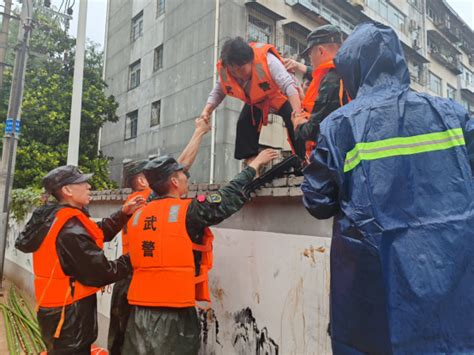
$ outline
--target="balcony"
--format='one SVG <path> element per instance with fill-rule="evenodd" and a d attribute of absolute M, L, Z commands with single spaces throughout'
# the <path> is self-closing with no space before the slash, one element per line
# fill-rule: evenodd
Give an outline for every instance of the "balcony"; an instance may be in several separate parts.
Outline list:
<path fill-rule="evenodd" d="M 452 24 L 448 17 L 444 17 L 446 18 L 437 19 L 434 23 L 437 28 L 451 41 L 454 43 L 458 42 L 461 40 L 462 36 L 461 30 Z"/>
<path fill-rule="evenodd" d="M 446 68 L 453 72 L 454 74 L 458 75 L 462 73 L 462 68 L 460 62 L 457 57 L 444 53 L 441 52 L 435 48 L 431 49 L 430 48 L 430 53 L 433 58 L 442 64 L 446 66 Z"/>
<path fill-rule="evenodd" d="M 461 91 L 464 96 L 474 101 L 474 83 L 472 82 L 470 82 L 463 78 L 461 81 Z M 473 107 L 474 109 L 474 104 Z"/>
<path fill-rule="evenodd" d="M 324 4 L 315 0 L 285 0 L 286 4 L 303 13 L 317 22 L 320 23 L 323 21 L 326 23 L 335 25 L 339 26 L 343 33 L 349 35 L 352 31 L 355 25 L 349 21 L 342 16 L 338 13 L 332 10 Z"/>
<path fill-rule="evenodd" d="M 456 48 L 451 45 L 449 41 L 445 39 L 442 35 L 435 30 L 428 30 L 428 39 L 431 44 L 429 44 L 429 52 L 433 59 L 444 65 L 444 66 L 455 74 L 458 75 L 462 73 L 462 67 L 459 59 L 460 53 Z"/>

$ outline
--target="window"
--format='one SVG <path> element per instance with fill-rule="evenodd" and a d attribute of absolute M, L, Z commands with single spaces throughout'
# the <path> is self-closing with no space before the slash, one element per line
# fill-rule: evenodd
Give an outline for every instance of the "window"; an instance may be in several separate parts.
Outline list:
<path fill-rule="evenodd" d="M 304 44 L 304 40 L 298 36 L 291 33 L 286 33 L 285 36 L 285 42 L 284 51 L 283 55 L 286 57 L 297 56 L 307 47 Z"/>
<path fill-rule="evenodd" d="M 429 86 L 430 90 L 431 90 L 439 96 L 443 95 L 442 94 L 442 87 L 441 78 L 440 78 L 431 72 L 429 72 Z"/>
<path fill-rule="evenodd" d="M 411 79 L 418 83 L 422 85 L 423 73 L 423 65 L 420 63 L 413 61 L 409 60 L 411 61 L 408 61 L 408 66 L 410 74 Z"/>
<path fill-rule="evenodd" d="M 157 0 L 157 10 L 156 17 L 160 16 L 161 15 L 165 12 L 165 0 Z"/>
<path fill-rule="evenodd" d="M 448 84 L 447 85 L 447 98 L 455 100 L 456 90 L 456 88 Z"/>
<path fill-rule="evenodd" d="M 151 112 L 150 125 L 151 127 L 156 126 L 160 124 L 161 110 L 161 100 L 160 100 L 153 102 L 151 108 Z"/>
<path fill-rule="evenodd" d="M 141 61 L 139 60 L 129 66 L 129 90 L 133 89 L 139 86 L 140 84 Z"/>
<path fill-rule="evenodd" d="M 154 53 L 153 70 L 154 72 L 162 68 L 163 68 L 163 45 L 161 45 L 156 48 L 155 47 Z"/>
<path fill-rule="evenodd" d="M 469 102 L 464 99 L 462 99 L 461 102 L 462 106 L 469 112 L 470 112 L 470 107 Z"/>
<path fill-rule="evenodd" d="M 131 41 L 134 42 L 140 37 L 143 35 L 143 11 L 136 16 L 132 19 L 131 36 Z"/>
<path fill-rule="evenodd" d="M 430 7 L 428 7 L 427 10 L 427 14 L 430 19 L 434 21 L 435 19 L 435 15 L 434 10 Z"/>
<path fill-rule="evenodd" d="M 463 83 L 465 86 L 469 86 L 474 84 L 474 76 L 472 72 L 466 67 L 463 64 L 462 70 L 463 68 Z"/>
<path fill-rule="evenodd" d="M 131 112 L 126 115 L 125 124 L 125 140 L 131 139 L 136 137 L 137 135 L 137 130 L 138 114 L 138 110 L 134 110 L 136 111 Z"/>
<path fill-rule="evenodd" d="M 396 29 L 403 31 L 405 30 L 404 25 L 405 27 L 405 16 L 400 12 L 396 9 L 390 6 L 388 12 L 388 20 L 391 25 Z"/>
<path fill-rule="evenodd" d="M 274 43 L 273 37 L 274 31 L 274 22 L 269 20 L 264 20 L 253 15 L 248 15 L 248 41 L 252 42 L 269 43 Z"/>
<path fill-rule="evenodd" d="M 405 15 L 396 8 L 387 2 L 387 0 L 368 0 L 367 3 L 368 7 L 385 19 L 389 22 L 391 26 L 398 30 L 405 31 Z"/>

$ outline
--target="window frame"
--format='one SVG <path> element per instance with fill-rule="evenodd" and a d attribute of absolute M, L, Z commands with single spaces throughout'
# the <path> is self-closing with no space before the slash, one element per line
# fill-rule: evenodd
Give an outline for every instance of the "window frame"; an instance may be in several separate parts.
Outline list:
<path fill-rule="evenodd" d="M 141 80 L 141 59 L 140 59 L 129 65 L 128 89 L 128 90 L 132 90 L 140 86 Z M 134 83 L 135 84 L 133 87 L 132 81 L 132 77 L 135 73 L 135 78 Z M 134 70 L 137 66 L 139 70 Z"/>
<path fill-rule="evenodd" d="M 156 72 L 162 69 L 163 68 L 164 48 L 163 44 L 161 44 L 154 49 L 153 64 L 153 72 Z M 161 54 L 161 56 L 157 55 L 160 54 Z"/>
<path fill-rule="evenodd" d="M 157 18 L 164 14 L 166 10 L 166 0 L 157 0 L 156 5 L 157 5 L 156 12 L 156 18 Z"/>
<path fill-rule="evenodd" d="M 132 43 L 137 41 L 139 38 L 143 36 L 143 10 L 137 14 L 137 15 L 132 18 L 131 23 L 131 34 L 130 38 Z M 136 31 L 136 30 L 138 27 L 138 35 Z"/>
<path fill-rule="evenodd" d="M 125 124 L 124 141 L 127 141 L 133 139 L 137 137 L 138 129 L 138 113 L 139 115 L 138 109 L 133 111 L 129 112 L 125 115 Z M 130 136 L 127 136 L 128 130 L 127 131 L 128 125 L 130 128 Z"/>
<path fill-rule="evenodd" d="M 161 124 L 161 113 L 162 103 L 161 99 L 160 99 L 151 103 L 150 120 L 150 127 L 159 127 Z M 153 108 L 156 103 L 159 108 L 158 111 L 158 118 L 157 123 L 153 123 Z"/>
<path fill-rule="evenodd" d="M 296 55 L 296 57 L 299 57 L 299 55 L 306 47 L 305 40 L 304 36 L 301 35 L 294 31 L 285 28 L 284 33 L 284 42 L 283 51 L 282 55 L 285 57 L 292 57 Z M 286 51 L 287 47 L 291 47 L 292 49 L 294 48 L 290 46 L 287 41 L 287 37 L 289 37 L 293 39 L 296 43 L 299 48 L 297 48 L 296 53 L 287 53 Z"/>
<path fill-rule="evenodd" d="M 447 82 L 447 87 L 446 92 L 448 100 L 449 99 L 456 100 L 456 91 L 457 91 L 456 87 L 453 86 L 448 83 Z M 451 89 L 453 93 L 453 97 L 450 97 L 449 92 L 450 94 L 450 89 Z"/>
<path fill-rule="evenodd" d="M 429 71 L 429 75 L 428 86 L 431 91 L 435 93 L 439 96 L 442 96 L 442 79 L 431 71 Z M 433 90 L 431 83 L 432 85 L 432 77 L 433 77 L 439 81 L 439 92 Z"/>
<path fill-rule="evenodd" d="M 249 11 L 247 14 L 246 38 L 250 42 L 268 43 L 270 44 L 275 43 L 276 35 L 276 21 L 262 14 L 258 13 L 254 11 Z M 258 25 L 251 21 L 251 17 L 252 18 L 269 26 L 270 32 L 268 41 L 261 41 L 260 39 L 252 38 L 250 36 L 250 31 L 251 25 L 258 27 Z M 260 30 L 264 30 L 261 28 L 260 26 Z"/>

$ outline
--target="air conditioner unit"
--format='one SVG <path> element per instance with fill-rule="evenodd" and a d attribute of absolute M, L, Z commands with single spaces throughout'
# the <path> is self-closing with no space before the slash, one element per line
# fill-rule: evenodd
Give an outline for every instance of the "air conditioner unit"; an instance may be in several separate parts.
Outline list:
<path fill-rule="evenodd" d="M 349 0 L 349 3 L 354 6 L 359 7 L 361 11 L 365 6 L 366 4 L 365 0 Z"/>

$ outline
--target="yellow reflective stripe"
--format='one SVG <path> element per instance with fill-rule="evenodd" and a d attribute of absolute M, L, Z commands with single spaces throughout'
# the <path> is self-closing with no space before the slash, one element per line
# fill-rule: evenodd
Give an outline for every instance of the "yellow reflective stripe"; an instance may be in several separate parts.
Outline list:
<path fill-rule="evenodd" d="M 363 160 L 372 160 L 395 156 L 418 154 L 419 153 L 448 149 L 457 146 L 465 145 L 463 133 L 461 128 L 458 128 L 445 131 L 408 137 L 398 137 L 372 142 L 366 142 L 358 143 L 352 150 L 347 153 L 344 166 L 344 173 L 353 169 Z"/>

